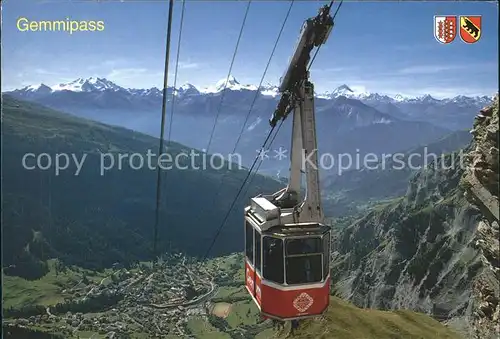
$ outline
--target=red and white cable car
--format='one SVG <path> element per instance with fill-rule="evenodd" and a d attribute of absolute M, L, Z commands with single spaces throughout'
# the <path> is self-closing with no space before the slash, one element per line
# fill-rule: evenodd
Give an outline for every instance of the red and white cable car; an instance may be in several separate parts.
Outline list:
<path fill-rule="evenodd" d="M 333 25 L 333 20 L 329 13 L 329 6 L 324 6 L 316 17 L 306 20 L 302 28 L 296 49 L 289 66 L 280 84 L 281 100 L 269 123 L 274 127 L 278 121 L 284 119 L 293 111 L 293 123 L 290 178 L 287 187 L 271 195 L 252 198 L 250 206 L 245 208 L 245 272 L 246 288 L 264 317 L 282 320 L 295 320 L 320 315 L 328 309 L 330 294 L 330 227 L 323 224 L 323 216 L 319 186 L 316 132 L 314 108 L 314 86 L 308 79 L 309 75 L 307 69 L 312 49 L 326 42 Z M 307 188 L 304 200 L 299 202 L 301 187 L 301 170 L 305 171 Z"/>

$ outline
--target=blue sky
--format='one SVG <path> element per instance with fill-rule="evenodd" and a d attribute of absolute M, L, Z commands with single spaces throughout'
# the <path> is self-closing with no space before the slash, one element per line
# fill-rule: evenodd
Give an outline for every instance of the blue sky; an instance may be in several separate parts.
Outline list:
<path fill-rule="evenodd" d="M 392 94 L 419 95 L 429 93 L 438 97 L 458 95 L 491 95 L 498 90 L 498 4 L 482 2 L 357 2 L 346 0 L 342 6 L 336 20 L 336 25 L 326 45 L 322 47 L 312 69 L 311 75 L 318 92 L 331 90 L 344 83 L 356 89 Z M 169 1 L 56 1 L 5 0 L 3 4 L 3 46 L 2 77 L 3 91 L 41 82 L 51 85 L 89 76 L 105 77 L 124 87 L 142 88 L 156 86 L 162 88 L 165 41 Z M 246 7 L 247 1 L 218 1 L 186 0 L 177 85 L 189 82 L 200 87 L 208 86 L 226 77 Z M 274 1 L 254 0 L 251 5 L 246 24 L 232 73 L 242 83 L 258 84 L 289 6 L 289 1 Z M 286 66 L 304 19 L 316 15 L 318 8 L 327 1 L 295 1 L 266 78 L 265 82 L 277 83 Z M 471 45 L 464 44 L 458 36 L 453 43 L 446 45 L 438 44 L 433 35 L 433 15 L 483 15 L 483 28 L 481 40 Z M 71 35 L 66 32 L 18 32 L 15 21 L 20 17 L 37 20 L 103 20 L 105 24 L 104 32 L 76 32 Z M 172 38 L 170 83 L 172 85 L 180 21 L 181 1 L 175 0 Z"/>

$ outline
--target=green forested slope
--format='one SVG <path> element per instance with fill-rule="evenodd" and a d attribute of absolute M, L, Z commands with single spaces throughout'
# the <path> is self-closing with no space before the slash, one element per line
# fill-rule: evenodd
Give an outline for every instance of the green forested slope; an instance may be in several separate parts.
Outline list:
<path fill-rule="evenodd" d="M 119 262 L 124 263 L 150 257 L 152 244 L 156 193 L 156 171 L 145 166 L 139 170 L 132 170 L 126 160 L 121 169 L 117 166 L 100 175 L 101 153 L 113 152 L 116 165 L 118 153 L 124 154 L 141 153 L 146 160 L 147 151 L 158 154 L 159 140 L 133 131 L 81 119 L 34 104 L 20 101 L 4 96 L 2 119 L 2 158 L 3 170 L 2 185 L 3 239 L 4 267 L 10 266 L 6 273 L 35 277 L 45 272 L 43 260 L 53 257 L 84 267 L 98 269 Z M 233 169 L 226 176 L 224 170 L 181 170 L 171 169 L 163 172 L 163 195 L 161 205 L 159 237 L 161 250 L 175 248 L 193 255 L 203 255 L 247 173 L 233 165 Z M 54 160 L 56 154 L 63 153 L 80 160 L 87 154 L 80 173 L 75 176 L 76 167 L 74 163 L 56 175 L 54 170 L 25 170 L 21 160 L 26 153 L 49 153 Z M 240 199 L 219 238 L 212 253 L 216 255 L 241 250 L 243 205 L 248 199 Z M 247 197 L 258 192 L 278 190 L 281 185 L 270 178 L 256 176 Z M 181 152 L 190 153 L 190 148 L 172 142 L 169 152 L 174 157 Z M 225 175 L 225 183 L 222 191 L 216 195 L 221 180 Z M 184 165 L 189 165 L 190 159 L 184 158 Z M 199 155 L 195 164 L 201 166 Z"/>

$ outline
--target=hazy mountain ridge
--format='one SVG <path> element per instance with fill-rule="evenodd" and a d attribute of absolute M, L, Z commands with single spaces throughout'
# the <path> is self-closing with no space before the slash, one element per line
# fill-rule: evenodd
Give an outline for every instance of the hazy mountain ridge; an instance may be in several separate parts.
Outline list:
<path fill-rule="evenodd" d="M 212 89 L 200 90 L 189 84 L 185 84 L 177 89 L 169 88 L 167 92 L 171 100 L 172 94 L 176 93 L 175 106 L 174 111 L 170 112 L 170 103 L 167 115 L 167 123 L 172 123 L 172 133 L 169 139 L 200 149 L 207 147 L 208 139 L 217 115 L 217 125 L 209 151 L 228 154 L 233 152 L 233 146 L 240 132 L 243 131 L 236 152 L 242 156 L 245 165 L 250 166 L 269 130 L 268 118 L 276 108 L 278 98 L 275 86 L 269 85 L 263 86 L 258 94 L 254 85 L 242 85 L 232 76 L 228 83 L 227 90 L 223 93 L 224 85 L 219 81 Z M 361 154 L 372 153 L 382 154 L 427 144 L 451 132 L 449 128 L 436 126 L 418 119 L 411 121 L 393 114 L 387 114 L 351 96 L 341 95 L 327 99 L 318 97 L 315 102 L 317 115 L 318 143 L 321 152 L 334 155 L 348 153 L 353 155 L 357 152 Z M 159 137 L 159 127 L 162 92 L 157 89 L 126 89 L 102 78 L 78 79 L 71 83 L 51 87 L 45 86 L 30 86 L 9 93 L 18 98 L 37 102 L 52 108 L 108 124 L 121 126 Z M 287 119 L 273 145 L 274 149 L 290 147 L 291 119 Z M 261 170 L 265 173 L 276 175 L 280 171 L 286 171 L 288 165 L 285 161 L 277 162 L 271 157 L 263 163 Z M 248 114 L 248 121 L 242 126 Z"/>
<path fill-rule="evenodd" d="M 436 99 L 429 94 L 415 97 L 405 96 L 399 94 L 392 96 L 385 94 L 353 91 L 348 85 L 343 85 L 331 91 L 316 94 L 318 101 L 323 102 L 344 98 L 362 102 L 394 118 L 425 121 L 433 123 L 450 129 L 462 129 L 469 126 L 469 121 L 479 109 L 492 102 L 492 97 L 487 95 L 472 97 L 460 95 L 450 98 Z M 28 100 L 33 100 L 58 109 L 67 109 L 76 104 L 81 108 L 130 109 L 146 111 L 152 109 L 159 109 L 162 98 L 162 90 L 155 87 L 147 89 L 127 88 L 122 87 L 105 78 L 91 77 L 86 79 L 80 78 L 70 82 L 49 86 L 45 84 L 33 85 L 7 92 L 16 97 Z M 257 90 L 259 99 L 270 99 L 275 103 L 280 94 L 276 85 L 267 84 L 260 87 L 253 85 L 242 85 L 232 74 L 227 80 L 223 79 L 208 88 L 200 89 L 189 83 L 183 84 L 177 88 L 167 87 L 167 95 L 175 94 L 179 105 L 185 105 L 185 102 L 208 97 L 219 97 L 225 88 L 225 95 L 230 97 L 224 99 L 230 103 L 236 103 L 243 97 L 253 98 Z M 454 115 L 455 120 L 446 120 Z M 196 110 L 197 115 L 203 113 Z M 265 114 L 270 115 L 271 109 Z"/>
<path fill-rule="evenodd" d="M 329 212 L 336 217 L 352 214 L 356 214 L 370 203 L 402 196 L 406 193 L 408 182 L 412 174 L 437 158 L 443 158 L 445 154 L 457 151 L 469 144 L 473 137 L 468 131 L 457 131 L 427 145 L 391 154 L 377 164 L 371 164 L 369 168 L 364 168 L 357 170 L 348 170 L 339 175 L 326 176 L 322 178 L 323 195 L 327 197 L 325 203 Z"/>

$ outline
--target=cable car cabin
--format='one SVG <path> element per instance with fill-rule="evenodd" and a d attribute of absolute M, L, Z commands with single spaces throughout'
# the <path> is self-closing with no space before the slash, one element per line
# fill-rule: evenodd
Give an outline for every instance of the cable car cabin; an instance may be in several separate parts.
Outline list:
<path fill-rule="evenodd" d="M 314 86 L 309 80 L 309 74 L 307 66 L 312 48 L 325 43 L 334 21 L 329 14 L 330 6 L 323 6 L 316 17 L 308 21 L 303 27 L 299 41 L 285 77 L 280 85 L 281 99 L 269 123 L 274 128 L 278 120 L 283 120 L 293 111 L 292 144 L 290 155 L 290 174 L 287 187 L 271 195 L 252 198 L 251 205 L 245 208 L 245 274 L 246 288 L 259 308 L 263 316 L 280 320 L 292 320 L 321 315 L 327 310 L 329 304 L 330 280 L 329 264 L 330 260 L 330 227 L 322 224 L 323 217 L 319 184 L 315 119 L 314 108 Z M 302 169 L 306 178 L 306 193 L 303 201 L 299 202 Z M 311 161 L 303 162 L 303 154 Z"/>
<path fill-rule="evenodd" d="M 329 306 L 330 282 L 329 262 L 330 258 L 330 227 L 317 223 L 308 223 L 271 226 L 267 231 L 265 227 L 279 219 L 276 214 L 280 209 L 263 197 L 252 198 L 252 206 L 245 208 L 245 274 L 246 288 L 259 308 L 263 316 L 281 320 L 291 320 L 305 318 L 323 314 Z"/>

